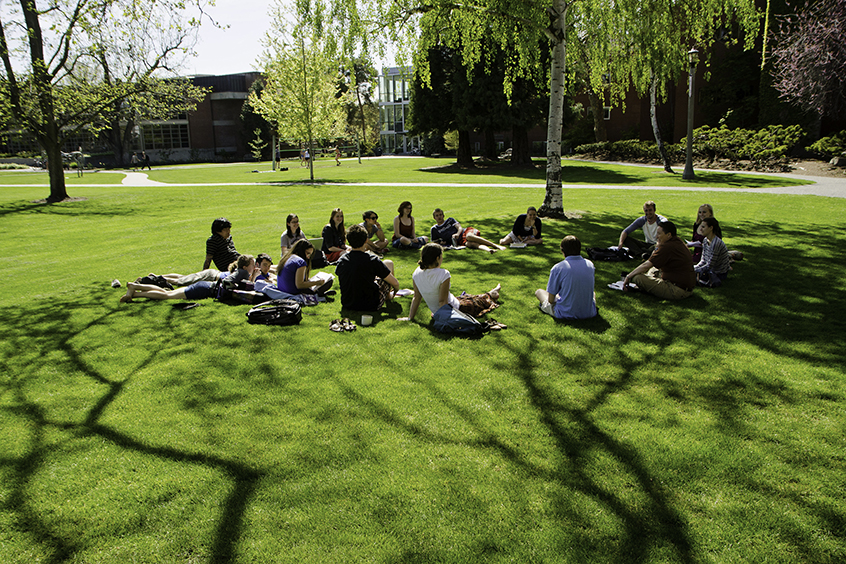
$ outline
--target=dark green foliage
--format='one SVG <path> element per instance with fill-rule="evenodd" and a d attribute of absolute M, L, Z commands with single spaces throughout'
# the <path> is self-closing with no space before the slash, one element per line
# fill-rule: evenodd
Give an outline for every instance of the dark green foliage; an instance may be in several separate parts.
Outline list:
<path fill-rule="evenodd" d="M 760 164 L 765 162 L 785 158 L 789 152 L 800 140 L 804 136 L 804 132 L 800 126 L 796 125 L 787 126 L 772 125 L 757 131 L 742 129 L 730 129 L 726 127 L 714 128 L 704 126 L 694 131 L 694 152 L 711 160 L 718 159 L 727 159 L 731 161 L 750 160 Z M 680 143 L 684 144 L 687 139 L 683 138 Z"/>
<path fill-rule="evenodd" d="M 827 159 L 840 155 L 846 151 L 846 129 L 834 135 L 827 137 L 821 139 L 806 148 L 807 150 L 815 153 Z"/>
<path fill-rule="evenodd" d="M 634 139 L 611 142 L 603 142 L 587 144 L 578 146 L 574 149 L 576 153 L 583 154 L 596 158 L 625 161 L 654 161 L 660 159 L 656 143 L 652 141 L 642 141 Z M 684 160 L 684 145 L 665 144 L 671 161 L 676 163 Z"/>

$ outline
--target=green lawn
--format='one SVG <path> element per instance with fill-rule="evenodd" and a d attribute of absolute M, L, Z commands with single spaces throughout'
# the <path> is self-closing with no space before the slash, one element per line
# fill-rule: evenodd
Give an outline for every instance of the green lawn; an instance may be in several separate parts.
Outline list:
<path fill-rule="evenodd" d="M 318 159 L 315 164 L 315 182 L 426 183 L 534 184 L 545 185 L 544 161 L 536 160 L 536 169 L 513 168 L 505 163 L 468 170 L 455 168 L 454 159 L 399 158 L 365 158 L 360 165 L 355 159 L 344 159 L 341 166 L 336 166 L 334 159 Z M 698 170 L 693 181 L 681 180 L 681 168 L 673 175 L 667 174 L 659 167 L 628 166 L 565 160 L 563 178 L 565 184 L 602 184 L 634 186 L 764 188 L 801 185 L 810 183 L 785 176 L 737 174 Z M 172 184 L 199 183 L 241 183 L 302 182 L 310 180 L 308 169 L 299 166 L 299 160 L 282 162 L 280 167 L 288 167 L 287 171 L 273 171 L 270 162 L 209 165 L 162 166 L 146 172 L 151 180 Z M 122 174 L 116 171 L 90 172 L 78 179 L 75 173 L 66 174 L 67 184 L 120 184 L 123 178 Z M 47 172 L 13 171 L 0 171 L 0 184 L 48 184 Z"/>
<path fill-rule="evenodd" d="M 475 341 L 432 333 L 422 311 L 414 325 L 394 320 L 408 313 L 408 297 L 377 317 L 375 326 L 337 335 L 327 328 L 342 313 L 339 301 L 306 309 L 298 327 L 265 327 L 246 324 L 246 308 L 207 301 L 187 312 L 144 300 L 122 305 L 109 281 L 147 274 L 199 270 L 212 219 L 227 216 L 239 252 L 277 254 L 286 213 L 297 212 L 305 233 L 316 236 L 335 205 L 344 208 L 349 224 L 371 207 L 388 226 L 401 199 L 413 201 L 419 226 L 428 228 L 434 206 L 493 237 L 505 235 L 516 215 L 543 201 L 543 188 L 293 186 L 73 187 L 70 194 L 87 200 L 46 206 L 31 202 L 47 195 L 43 187 L 0 187 L 0 211 L 6 247 L 0 261 L 9 282 L 0 297 L 4 333 L 0 350 L 0 562 L 397 562 L 843 562 L 846 558 L 846 472 L 844 348 L 846 200 L 808 196 L 569 189 L 564 207 L 580 219 L 544 222 L 545 247 L 487 255 L 479 251 L 448 251 L 444 265 L 453 274 L 453 291 L 482 292 L 501 281 L 504 304 L 492 315 L 510 328 Z M 533 290 L 544 285 L 561 237 L 576 233 L 586 246 L 608 246 L 649 198 L 688 235 L 698 205 L 712 203 L 731 247 L 747 253 L 724 286 L 675 304 L 604 288 L 635 263 L 597 263 L 598 319 L 562 324 L 538 312 Z M 401 286 L 408 287 L 417 256 L 393 251 Z M 227 178 L 231 173 L 195 167 L 156 174 Z"/>

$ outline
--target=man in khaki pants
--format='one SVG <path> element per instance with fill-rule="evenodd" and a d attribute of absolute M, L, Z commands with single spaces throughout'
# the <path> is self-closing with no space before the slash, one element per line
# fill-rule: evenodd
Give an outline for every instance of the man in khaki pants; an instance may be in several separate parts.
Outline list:
<path fill-rule="evenodd" d="M 659 221 L 657 231 L 657 247 L 648 259 L 628 274 L 624 280 L 624 290 L 628 290 L 628 283 L 634 283 L 642 290 L 663 299 L 678 300 L 691 296 L 696 283 L 696 277 L 694 272 L 691 254 L 684 242 L 677 235 L 676 225 L 669 221 Z"/>

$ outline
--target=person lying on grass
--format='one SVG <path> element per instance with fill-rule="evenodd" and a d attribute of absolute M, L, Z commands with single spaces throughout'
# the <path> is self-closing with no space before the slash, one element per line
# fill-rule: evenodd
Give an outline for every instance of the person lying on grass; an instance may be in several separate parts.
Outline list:
<path fill-rule="evenodd" d="M 493 253 L 499 250 L 504 250 L 506 247 L 497 244 L 482 237 L 479 230 L 472 227 L 462 228 L 460 224 L 453 218 L 444 219 L 445 215 L 442 209 L 436 208 L 433 213 L 433 217 L 437 223 L 430 229 L 431 241 L 444 247 L 461 246 L 465 246 L 468 248 L 476 248 Z"/>
<path fill-rule="evenodd" d="M 499 297 L 501 288 L 500 284 L 484 294 L 472 295 L 464 293 L 457 298 L 450 292 L 451 278 L 450 272 L 442 267 L 443 257 L 443 249 L 440 245 L 433 243 L 428 243 L 421 249 L 418 267 L 412 275 L 414 295 L 409 312 L 409 316 L 399 320 L 409 321 L 415 318 L 421 299 L 425 302 L 433 315 L 442 307 L 447 305 L 473 317 L 479 317 L 498 307 L 497 301 Z"/>
<path fill-rule="evenodd" d="M 311 266 L 311 259 L 315 251 L 311 242 L 306 239 L 300 239 L 294 243 L 280 261 L 277 267 L 277 286 L 279 290 L 291 294 L 299 294 L 303 293 L 323 295 L 330 289 L 335 278 L 326 273 L 322 276 L 309 277 Z"/>
<path fill-rule="evenodd" d="M 134 298 L 139 297 L 157 300 L 198 300 L 214 297 L 214 293 L 217 283 L 203 280 L 186 287 L 173 290 L 166 290 L 158 286 L 147 284 L 142 284 L 135 282 L 127 284 L 127 293 L 120 298 L 120 303 L 132 302 Z M 230 265 L 230 273 L 224 279 L 234 284 L 243 281 L 250 280 L 255 268 L 255 258 L 251 255 L 241 255 L 236 262 Z"/>

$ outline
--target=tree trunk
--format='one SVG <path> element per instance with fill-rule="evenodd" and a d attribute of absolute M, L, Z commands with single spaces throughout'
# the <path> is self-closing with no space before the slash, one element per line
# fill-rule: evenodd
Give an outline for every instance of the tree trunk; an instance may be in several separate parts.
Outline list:
<path fill-rule="evenodd" d="M 563 110 L 565 94 L 565 71 L 566 53 L 565 30 L 566 7 L 565 0 L 554 0 L 554 7 L 559 15 L 553 25 L 554 30 L 562 35 L 553 48 L 550 87 L 550 100 L 547 141 L 546 193 L 544 202 L 539 211 L 539 215 L 546 217 L 552 217 L 565 218 L 563 207 L 563 198 L 561 178 L 561 141 L 563 122 Z"/>
<path fill-rule="evenodd" d="M 498 151 L 496 145 L 494 131 L 491 127 L 484 129 L 485 139 L 484 153 L 483 155 L 485 159 L 492 161 L 498 160 Z"/>
<path fill-rule="evenodd" d="M 472 151 L 470 147 L 470 132 L 467 130 L 458 130 L 459 140 L 457 152 L 457 164 L 464 168 L 476 168 L 473 159 Z"/>
<path fill-rule="evenodd" d="M 528 138 L 528 129 L 523 126 L 515 126 L 512 126 L 512 145 L 511 164 L 517 166 L 531 166 L 532 164 Z"/>
<path fill-rule="evenodd" d="M 594 125 L 595 142 L 605 142 L 608 140 L 607 133 L 607 129 L 605 125 L 604 112 L 604 105 L 602 100 L 596 92 L 592 88 L 588 88 L 588 93 Z"/>
<path fill-rule="evenodd" d="M 50 195 L 46 200 L 51 203 L 63 201 L 69 197 L 66 190 L 64 171 L 64 166 L 62 156 L 61 145 L 56 135 L 52 139 L 46 138 L 41 138 L 41 144 L 46 153 L 48 161 L 48 170 L 50 182 Z M 47 129 L 56 129 L 55 126 Z"/>
<path fill-rule="evenodd" d="M 653 132 L 657 146 L 663 165 L 665 171 L 669 173 L 673 173 L 670 161 L 663 143 L 657 119 L 657 76 L 652 72 L 652 80 L 650 88 L 650 115 Z"/>

